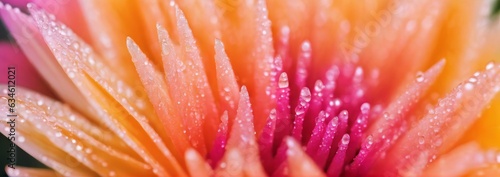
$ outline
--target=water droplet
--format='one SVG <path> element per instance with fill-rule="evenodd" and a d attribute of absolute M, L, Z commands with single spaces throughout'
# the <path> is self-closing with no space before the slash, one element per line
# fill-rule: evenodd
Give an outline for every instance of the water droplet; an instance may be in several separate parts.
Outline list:
<path fill-rule="evenodd" d="M 340 106 L 342 102 L 341 101 L 341 100 L 337 98 L 337 99 L 334 100 L 334 105 L 338 107 Z"/>
<path fill-rule="evenodd" d="M 418 141 L 419 144 L 422 145 L 425 143 L 425 139 L 424 136 L 419 136 Z"/>
<path fill-rule="evenodd" d="M 321 80 L 317 80 L 314 87 L 314 91 L 316 92 L 320 92 L 324 89 L 324 85 L 322 81 Z"/>
<path fill-rule="evenodd" d="M 279 80 L 279 88 L 287 88 L 289 85 L 287 74 L 284 72 L 280 75 Z"/>
<path fill-rule="evenodd" d="M 491 62 L 489 62 L 486 66 L 486 70 L 489 70 L 493 69 L 493 68 L 495 64 L 492 60 Z"/>
<path fill-rule="evenodd" d="M 290 32 L 290 28 L 288 26 L 285 26 L 281 27 L 281 31 L 280 29 L 281 35 L 285 36 L 288 36 Z"/>
<path fill-rule="evenodd" d="M 276 109 L 272 109 L 270 112 L 269 116 L 270 117 L 268 118 L 272 120 L 276 118 Z"/>
<path fill-rule="evenodd" d="M 362 113 L 364 114 L 368 114 L 368 113 L 370 109 L 370 104 L 368 103 L 364 103 L 360 106 L 362 107 L 360 108 Z"/>
<path fill-rule="evenodd" d="M 384 112 L 383 115 L 384 118 L 387 119 L 391 119 L 392 118 L 388 112 Z"/>
<path fill-rule="evenodd" d="M 471 90 L 475 87 L 474 86 L 472 83 L 468 82 L 469 83 L 466 83 L 464 87 L 465 87 L 466 90 Z"/>
<path fill-rule="evenodd" d="M 25 141 L 25 137 L 24 136 L 20 136 L 19 139 L 20 144 L 21 143 Z"/>
<path fill-rule="evenodd" d="M 296 115 L 301 115 L 305 113 L 305 110 L 303 108 L 299 107 L 298 106 L 295 110 Z"/>
<path fill-rule="evenodd" d="M 311 45 L 309 41 L 304 41 L 301 46 L 302 51 L 307 51 L 305 52 L 310 51 L 311 51 Z"/>
<path fill-rule="evenodd" d="M 282 56 L 279 56 L 275 57 L 274 65 L 277 72 L 278 71 L 282 71 L 283 69 L 283 61 L 281 57 Z"/>
<path fill-rule="evenodd" d="M 347 120 L 348 118 L 348 111 L 346 110 L 344 110 L 339 113 L 339 118 L 342 120 Z"/>
<path fill-rule="evenodd" d="M 366 148 L 370 148 L 372 146 L 373 142 L 373 136 L 371 135 L 370 134 L 367 138 L 367 143 Z"/>
<path fill-rule="evenodd" d="M 424 75 L 422 72 L 418 72 L 416 77 L 416 81 L 419 82 L 423 82 L 425 80 Z"/>
<path fill-rule="evenodd" d="M 83 149 L 82 146 L 78 145 L 77 144 L 76 149 L 77 151 L 81 151 Z"/>
<path fill-rule="evenodd" d="M 345 145 L 349 144 L 350 138 L 351 137 L 347 134 L 344 134 L 342 138 L 341 143 Z"/>
<path fill-rule="evenodd" d="M 309 102 L 311 99 L 311 94 L 310 90 L 306 87 L 302 88 L 302 89 L 300 93 L 301 98 L 302 98 L 307 102 Z"/>
<path fill-rule="evenodd" d="M 109 174 L 109 176 L 115 176 L 116 175 L 114 171 L 110 171 Z"/>

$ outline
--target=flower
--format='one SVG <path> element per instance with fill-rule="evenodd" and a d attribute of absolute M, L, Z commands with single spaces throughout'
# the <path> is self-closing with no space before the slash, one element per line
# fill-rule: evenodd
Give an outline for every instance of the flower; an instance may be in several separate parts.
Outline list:
<path fill-rule="evenodd" d="M 378 176 L 451 176 L 471 174 L 499 175 L 500 158 L 498 138 L 500 121 L 496 120 L 500 100 L 495 97 L 500 90 L 500 66 L 492 61 L 498 60 L 500 39 L 498 19 L 489 16 L 493 1 L 485 0 L 463 3 L 451 0 L 435 1 L 425 0 L 329 1 L 218 0 L 214 1 L 192 0 L 177 1 L 135 0 L 36 1 L 28 6 L 28 15 L 8 5 L 1 5 L 0 14 L 21 49 L 58 98 L 44 96 L 34 91 L 18 88 L 15 94 L 17 118 L 15 143 L 53 170 L 26 168 L 6 169 L 11 176 L 39 175 L 92 176 Z M 0 105 L 7 105 L 10 91 L 3 84 Z M 7 118 L 0 126 L 7 137 L 10 129 Z M 0 113 L 9 114 L 8 106 L 1 106 Z M 34 90 L 46 90 L 33 85 Z"/>

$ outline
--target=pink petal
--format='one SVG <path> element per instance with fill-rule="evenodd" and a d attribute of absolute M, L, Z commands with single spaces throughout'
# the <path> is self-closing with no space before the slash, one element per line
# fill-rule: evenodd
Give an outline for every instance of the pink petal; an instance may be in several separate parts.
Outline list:
<path fill-rule="evenodd" d="M 15 67 L 16 69 L 16 85 L 25 87 L 51 97 L 55 97 L 54 93 L 52 92 L 50 88 L 37 71 L 22 52 L 21 49 L 14 45 L 7 43 L 2 42 L 0 45 L 0 52 L 2 55 L 2 61 L 0 64 L 0 68 Z M 0 75 L 0 83 L 5 83 L 6 85 L 8 81 L 7 76 L 7 72 L 2 72 Z"/>

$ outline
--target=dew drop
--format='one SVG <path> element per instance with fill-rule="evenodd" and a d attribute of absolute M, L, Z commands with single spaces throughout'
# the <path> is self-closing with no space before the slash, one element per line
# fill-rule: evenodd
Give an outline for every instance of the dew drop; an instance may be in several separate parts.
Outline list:
<path fill-rule="evenodd" d="M 469 82 L 465 84 L 465 89 L 468 90 L 472 90 L 474 86 L 472 83 Z"/>
<path fill-rule="evenodd" d="M 494 62 L 492 61 L 490 62 L 486 65 L 486 70 L 490 70 L 493 69 L 494 66 Z"/>
<path fill-rule="evenodd" d="M 425 138 L 423 136 L 419 136 L 418 141 L 419 144 L 422 145 L 425 143 Z"/>
<path fill-rule="evenodd" d="M 344 120 L 348 119 L 348 111 L 346 110 L 344 110 L 340 112 L 339 117 L 340 119 Z"/>
<path fill-rule="evenodd" d="M 344 134 L 342 138 L 341 143 L 345 145 L 349 144 L 350 138 L 349 134 Z"/>
<path fill-rule="evenodd" d="M 284 26 L 280 28 L 282 29 L 280 31 L 283 36 L 288 36 L 290 32 L 290 28 L 288 26 Z"/>
<path fill-rule="evenodd" d="M 310 90 L 306 87 L 305 87 L 301 90 L 300 95 L 306 102 L 309 102 L 311 99 L 311 94 Z"/>
<path fill-rule="evenodd" d="M 321 80 L 317 80 L 315 84 L 314 89 L 315 92 L 319 92 L 323 90 L 324 89 L 324 85 L 322 81 Z"/>
<path fill-rule="evenodd" d="M 20 144 L 21 143 L 25 141 L 25 137 L 24 136 L 20 136 L 19 139 Z"/>
<path fill-rule="evenodd" d="M 338 107 L 342 104 L 341 100 L 337 98 L 337 99 L 334 100 L 334 105 Z"/>
<path fill-rule="evenodd" d="M 272 109 L 270 112 L 269 119 L 272 119 L 270 120 L 276 119 L 276 109 Z"/>
<path fill-rule="evenodd" d="M 279 88 L 287 88 L 289 86 L 288 77 L 286 73 L 284 72 L 280 75 L 279 80 Z"/>
<path fill-rule="evenodd" d="M 306 41 L 302 43 L 301 47 L 302 51 L 307 51 L 305 52 L 311 51 L 311 45 L 309 41 Z"/>
<path fill-rule="evenodd" d="M 364 114 L 368 114 L 368 113 L 370 109 L 370 104 L 368 103 L 364 103 L 360 106 L 362 107 L 360 108 L 362 113 Z"/>
<path fill-rule="evenodd" d="M 296 115 L 301 115 L 305 113 L 305 110 L 303 108 L 297 107 L 295 110 Z"/>
<path fill-rule="evenodd" d="M 388 112 L 384 112 L 383 115 L 384 118 L 387 119 L 391 119 L 392 118 Z"/>
<path fill-rule="evenodd" d="M 373 136 L 371 135 L 370 134 L 367 138 L 367 143 L 366 148 L 370 148 L 372 146 L 373 142 Z"/>
<path fill-rule="evenodd" d="M 423 82 L 425 78 L 424 79 L 424 74 L 422 72 L 418 72 L 416 77 L 416 81 L 419 82 Z"/>

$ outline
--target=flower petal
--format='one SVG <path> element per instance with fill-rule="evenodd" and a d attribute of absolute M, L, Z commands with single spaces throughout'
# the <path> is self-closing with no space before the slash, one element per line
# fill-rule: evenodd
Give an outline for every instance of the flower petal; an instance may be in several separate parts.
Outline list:
<path fill-rule="evenodd" d="M 471 142 L 460 146 L 445 154 L 429 165 L 421 175 L 426 176 L 463 176 L 467 174 L 473 170 L 477 170 L 491 165 L 500 163 L 497 159 L 500 155 L 500 154 L 494 150 L 484 151 L 476 142 Z"/>
<path fill-rule="evenodd" d="M 248 92 L 245 86 L 242 86 L 240 94 L 240 98 L 235 122 L 231 130 L 229 139 L 227 143 L 225 154 L 215 171 L 216 176 L 226 174 L 232 176 L 265 176 L 264 170 L 259 159 L 259 150 L 257 146 L 253 121 L 253 115 Z"/>
<path fill-rule="evenodd" d="M 418 165 L 424 166 L 433 156 L 437 156 L 453 147 L 467 129 L 478 119 L 481 112 L 489 103 L 493 99 L 494 95 L 500 91 L 500 65 L 494 65 L 494 66 L 476 74 L 469 79 L 458 86 L 450 93 L 440 100 L 438 104 L 428 113 L 414 126 L 401 137 L 388 152 L 387 158 L 380 158 L 385 163 L 377 163 L 372 171 L 379 174 L 384 170 L 386 174 L 399 174 L 404 173 L 414 167 L 416 163 L 422 163 Z M 415 147 L 418 151 L 414 151 Z"/>
<path fill-rule="evenodd" d="M 163 142 L 166 138 L 164 134 L 164 130 L 161 124 L 149 124 L 149 121 L 154 122 L 159 122 L 154 111 L 150 110 L 152 107 L 147 99 L 146 94 L 142 85 L 129 86 L 120 75 L 114 73 L 111 67 L 102 62 L 102 58 L 94 52 L 89 46 L 63 25 L 54 21 L 44 12 L 33 7 L 30 10 L 38 24 L 41 31 L 45 39 L 61 65 L 66 71 L 68 75 L 78 87 L 81 92 L 87 96 L 87 100 L 91 102 L 94 109 L 100 116 L 99 121 L 108 127 L 118 135 L 147 162 L 153 166 L 154 172 L 165 175 L 168 173 L 164 168 L 167 168 L 171 174 L 179 175 L 183 175 L 184 171 L 177 162 Z M 153 156 L 153 154 L 160 154 L 164 156 Z"/>
<path fill-rule="evenodd" d="M 0 52 L 2 55 L 2 62 L 0 63 L 0 67 L 3 68 L 12 67 L 16 67 L 16 72 L 21 73 L 17 75 L 16 80 L 17 81 L 16 85 L 31 89 L 38 92 L 51 97 L 55 97 L 50 88 L 47 84 L 38 73 L 33 66 L 22 52 L 19 47 L 9 43 L 1 42 L 0 45 Z M 7 72 L 5 72 L 0 74 L 0 83 L 7 83 Z"/>
<path fill-rule="evenodd" d="M 292 177 L 310 176 L 311 177 L 324 177 L 325 175 L 320 168 L 317 167 L 315 163 L 302 149 L 302 145 L 292 138 L 288 137 L 289 138 L 285 138 L 286 143 L 288 148 L 287 153 L 287 159 L 289 174 Z"/>
<path fill-rule="evenodd" d="M 29 60 L 52 89 L 60 98 L 88 116 L 93 117 L 97 117 L 92 109 L 90 109 L 90 104 L 85 98 L 83 94 L 79 92 L 77 87 L 72 82 L 63 69 L 59 64 L 47 46 L 33 19 L 20 12 L 19 10 L 13 9 L 7 4 L 4 8 L 3 4 L 0 8 L 0 13 L 4 22 L 9 29 L 14 38 L 15 38 L 17 43 Z"/>
<path fill-rule="evenodd" d="M 210 166 L 205 161 L 205 159 L 195 150 L 193 149 L 189 149 L 186 151 L 185 158 L 188 165 L 188 170 L 191 176 L 196 177 L 209 177 L 213 175 L 213 172 Z"/>
<path fill-rule="evenodd" d="M 116 138 L 109 132 L 101 129 L 88 122 L 85 118 L 74 112 L 67 106 L 55 101 L 19 87 L 16 91 L 16 104 L 17 119 L 14 120 L 16 124 L 16 131 L 17 145 L 58 172 L 65 175 L 78 174 L 82 175 L 84 174 L 93 175 L 94 172 L 101 175 L 118 174 L 128 174 L 132 173 L 141 174 L 152 174 L 151 169 L 148 165 L 136 160 L 137 156 L 132 157 L 120 151 L 122 149 L 120 145 L 116 143 Z M 1 86 L 2 96 L 0 102 L 7 104 L 7 86 Z M 5 120 L 1 126 L 7 130 L 9 120 Z M 5 107 L 1 109 L 1 113 L 8 114 L 9 110 Z M 109 169 L 121 169 L 118 167 L 126 167 L 119 171 L 114 171 Z M 4 135 L 9 136 L 5 131 Z"/>
<path fill-rule="evenodd" d="M 33 168 L 16 166 L 16 169 L 13 169 L 8 167 L 7 166 L 5 170 L 8 176 L 23 176 L 28 177 L 32 176 L 43 177 L 53 177 L 59 175 L 57 172 L 52 170 L 40 168 Z"/>

